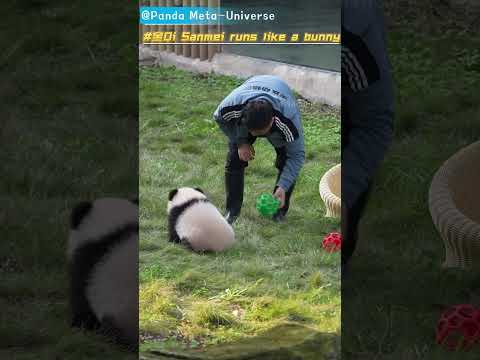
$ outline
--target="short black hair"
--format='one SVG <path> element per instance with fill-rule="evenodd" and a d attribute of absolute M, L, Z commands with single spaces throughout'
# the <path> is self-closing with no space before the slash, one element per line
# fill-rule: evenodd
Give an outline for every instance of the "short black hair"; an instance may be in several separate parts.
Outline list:
<path fill-rule="evenodd" d="M 268 101 L 264 100 L 254 100 L 247 102 L 243 110 L 242 117 L 242 121 L 245 126 L 250 130 L 261 130 L 266 128 L 270 123 L 273 117 L 273 107 Z"/>

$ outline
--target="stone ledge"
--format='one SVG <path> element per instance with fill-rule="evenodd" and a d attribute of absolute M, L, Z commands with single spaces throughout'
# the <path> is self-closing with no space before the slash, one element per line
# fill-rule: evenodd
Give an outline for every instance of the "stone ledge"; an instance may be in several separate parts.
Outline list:
<path fill-rule="evenodd" d="M 237 55 L 222 53 L 217 54 L 209 61 L 201 61 L 197 59 L 186 58 L 172 53 L 156 51 L 144 46 L 139 46 L 139 61 L 140 65 L 173 65 L 184 70 L 205 73 L 211 72 L 224 75 L 236 76 L 242 78 L 247 78 L 256 75 L 268 74 L 278 76 L 288 83 L 291 88 L 298 92 L 302 96 L 310 101 L 322 103 L 339 108 L 341 104 L 341 77 L 340 73 L 272 61 Z"/>

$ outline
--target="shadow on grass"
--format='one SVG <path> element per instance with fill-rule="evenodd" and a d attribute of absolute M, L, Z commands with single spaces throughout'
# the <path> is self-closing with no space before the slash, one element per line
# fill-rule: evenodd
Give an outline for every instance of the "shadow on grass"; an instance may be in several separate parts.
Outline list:
<path fill-rule="evenodd" d="M 211 346 L 204 349 L 199 349 L 179 352 L 160 349 L 154 347 L 146 348 L 141 354 L 140 358 L 146 360 L 181 359 L 200 360 L 245 360 L 249 359 L 276 360 L 312 360 L 337 359 L 339 353 L 340 339 L 338 335 L 330 333 L 321 333 L 307 327 L 296 324 L 284 324 L 271 329 L 256 337 L 232 343 L 224 344 L 216 346 Z"/>

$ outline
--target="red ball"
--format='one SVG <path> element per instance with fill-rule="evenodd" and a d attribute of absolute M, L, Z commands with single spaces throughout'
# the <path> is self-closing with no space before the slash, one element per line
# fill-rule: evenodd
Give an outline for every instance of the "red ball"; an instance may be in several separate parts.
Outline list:
<path fill-rule="evenodd" d="M 437 344 L 439 344 L 450 350 L 463 349 L 468 350 L 480 340 L 480 310 L 469 304 L 461 304 L 449 308 L 442 314 L 437 325 L 436 334 L 436 338 Z"/>
<path fill-rule="evenodd" d="M 325 251 L 330 252 L 335 252 L 341 249 L 341 234 L 337 232 L 332 232 L 324 237 L 322 244 Z"/>

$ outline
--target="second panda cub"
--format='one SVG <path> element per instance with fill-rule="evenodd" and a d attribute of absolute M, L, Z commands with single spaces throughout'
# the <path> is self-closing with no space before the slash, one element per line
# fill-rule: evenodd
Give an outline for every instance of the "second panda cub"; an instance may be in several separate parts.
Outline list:
<path fill-rule="evenodd" d="M 67 255 L 70 273 L 70 299 L 72 315 L 72 326 L 93 330 L 97 330 L 112 337 L 114 341 L 136 352 L 138 348 L 138 305 L 138 253 L 139 245 L 138 202 L 125 199 L 109 198 L 104 198 L 91 202 L 83 202 L 78 204 L 71 213 L 71 224 Z"/>
<path fill-rule="evenodd" d="M 207 198 L 202 189 L 198 188 L 182 187 L 169 192 L 167 211 L 168 212 L 169 230 L 169 240 L 176 243 L 182 243 L 196 252 L 207 252 L 211 251 L 218 252 L 226 250 L 232 247 L 235 243 L 234 231 L 218 210 Z"/>

